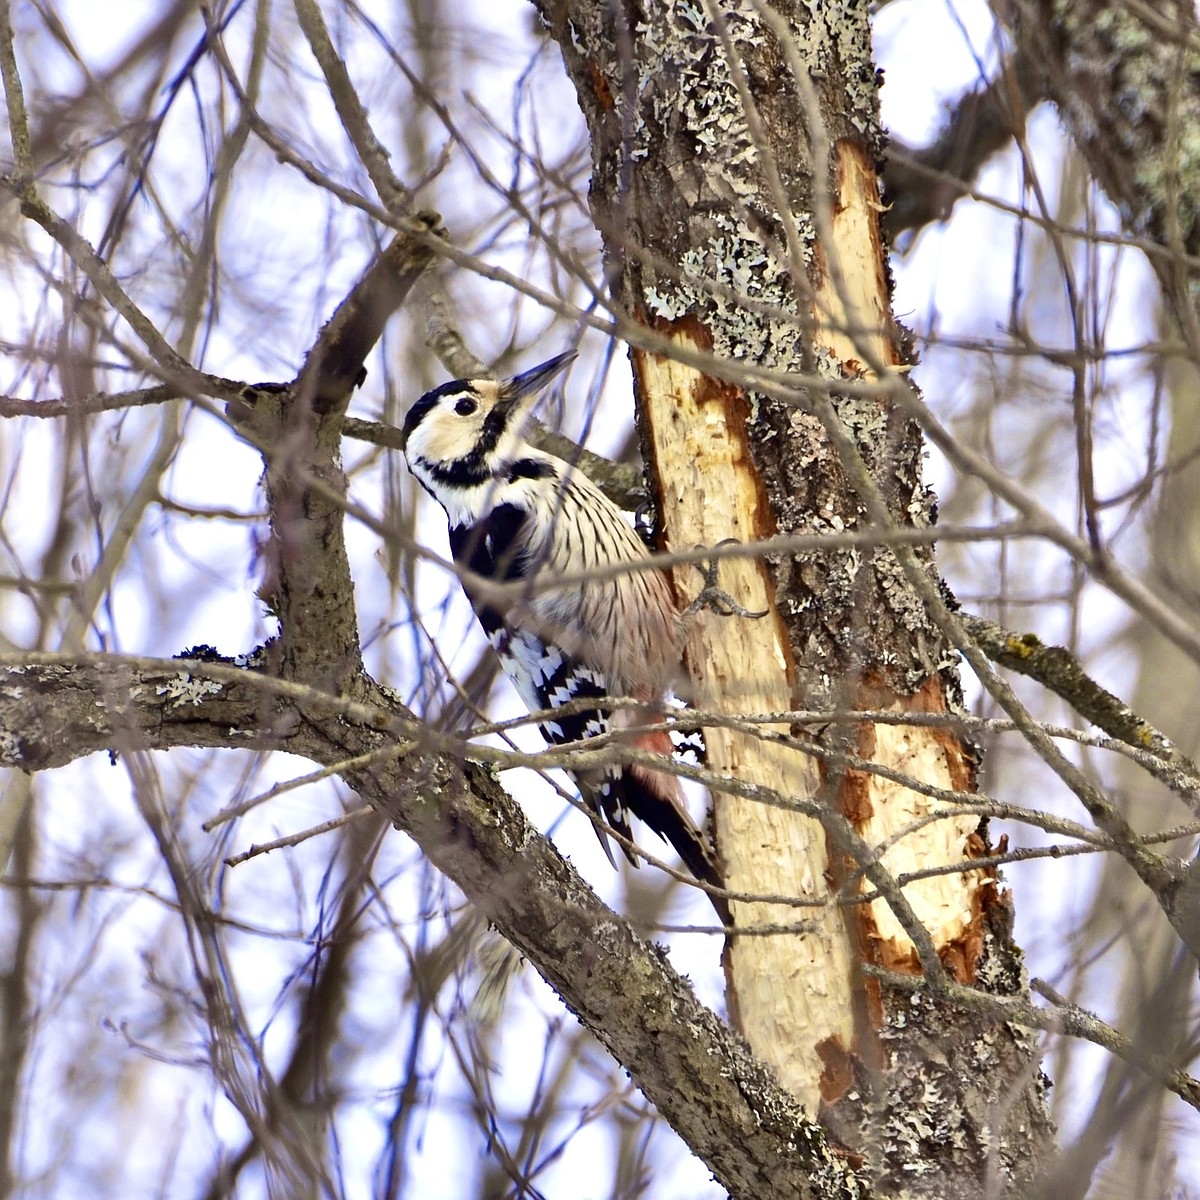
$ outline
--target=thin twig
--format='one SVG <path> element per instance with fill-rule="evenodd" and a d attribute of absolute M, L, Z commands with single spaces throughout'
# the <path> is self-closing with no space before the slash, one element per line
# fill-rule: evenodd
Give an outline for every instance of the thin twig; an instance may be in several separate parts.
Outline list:
<path fill-rule="evenodd" d="M 305 841 L 332 831 L 370 816 L 379 817 L 378 810 L 368 804 L 358 808 L 315 826 L 265 843 L 252 844 L 248 850 L 228 857 L 224 861 L 226 865 L 232 868 L 251 859 L 279 849 L 297 845 Z"/>

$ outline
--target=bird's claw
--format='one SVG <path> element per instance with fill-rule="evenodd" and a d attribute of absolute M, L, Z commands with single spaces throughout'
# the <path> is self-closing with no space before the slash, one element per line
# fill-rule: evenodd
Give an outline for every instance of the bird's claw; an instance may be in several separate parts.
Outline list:
<path fill-rule="evenodd" d="M 749 610 L 718 585 L 717 580 L 720 564 L 720 558 L 713 558 L 702 564 L 696 564 L 704 578 L 704 586 L 688 606 L 684 613 L 685 618 L 691 617 L 705 609 L 709 609 L 724 617 L 735 616 L 751 619 L 758 619 L 766 616 L 770 610 L 755 611 Z M 739 544 L 738 539 L 728 538 L 718 543 L 715 549 L 732 544 Z M 695 549 L 704 549 L 698 545 Z"/>

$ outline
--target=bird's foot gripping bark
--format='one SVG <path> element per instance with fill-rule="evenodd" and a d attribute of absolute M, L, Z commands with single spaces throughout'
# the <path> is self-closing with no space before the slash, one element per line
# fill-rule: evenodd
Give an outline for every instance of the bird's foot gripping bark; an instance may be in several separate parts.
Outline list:
<path fill-rule="evenodd" d="M 701 611 L 709 609 L 724 617 L 735 616 L 751 619 L 758 619 L 766 616 L 770 610 L 755 611 L 749 610 L 718 585 L 720 561 L 719 557 L 697 565 L 704 578 L 704 586 L 683 612 L 682 616 L 685 621 L 692 619 Z M 724 546 L 740 544 L 737 539 L 729 538 L 718 543 L 714 550 Z"/>

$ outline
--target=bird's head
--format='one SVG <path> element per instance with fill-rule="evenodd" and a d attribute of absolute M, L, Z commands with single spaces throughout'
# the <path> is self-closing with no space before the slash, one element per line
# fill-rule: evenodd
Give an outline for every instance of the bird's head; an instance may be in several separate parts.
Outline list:
<path fill-rule="evenodd" d="M 464 486 L 491 478 L 521 453 L 524 424 L 538 393 L 576 356 L 572 351 L 557 356 L 524 373 L 506 380 L 472 379 L 450 381 L 424 394 L 407 412 L 402 429 L 402 442 L 407 462 L 422 481 Z"/>

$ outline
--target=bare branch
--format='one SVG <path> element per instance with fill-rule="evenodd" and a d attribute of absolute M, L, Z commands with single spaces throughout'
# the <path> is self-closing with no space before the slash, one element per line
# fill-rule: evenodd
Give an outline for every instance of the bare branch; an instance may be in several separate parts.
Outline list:
<path fill-rule="evenodd" d="M 535 965 L 573 1010 L 620 1061 L 630 1065 L 640 1087 L 735 1196 L 813 1197 L 858 1195 L 854 1173 L 730 1030 L 698 1002 L 686 981 L 593 894 L 486 769 L 435 757 L 397 759 L 395 741 L 369 715 L 397 711 L 393 699 L 367 682 L 362 703 L 331 703 L 325 719 L 310 700 L 304 721 L 280 715 L 281 727 L 256 735 L 246 732 L 262 712 L 261 688 L 301 700 L 301 686 L 264 677 L 242 683 L 234 666 L 196 662 L 207 675 L 234 681 L 220 686 L 165 665 L 143 672 L 128 663 L 18 668 L 27 690 L 19 699 L 23 724 L 14 724 L 15 701 L 0 690 L 0 728 L 9 730 L 16 762 L 29 770 L 58 765 L 64 751 L 76 756 L 86 744 L 134 746 L 284 744 L 290 751 L 330 765 L 336 763 L 349 785 L 416 839 L 428 856 Z"/>
<path fill-rule="evenodd" d="M 883 180 L 889 205 L 884 223 L 893 237 L 945 219 L 990 157 L 1011 143 L 1015 133 L 1023 127 L 1028 112 L 1044 97 L 1044 83 L 1027 55 L 1017 51 L 1003 61 L 996 77 L 960 98 L 934 141 L 926 147 L 909 147 L 894 139 L 890 142 Z"/>
<path fill-rule="evenodd" d="M 991 621 L 975 617 L 963 617 L 964 626 L 985 653 L 999 665 L 1036 680 L 1056 694 L 1090 722 L 1120 741 L 1152 755 L 1162 765 L 1153 772 L 1196 812 L 1200 815 L 1200 798 L 1197 794 L 1200 772 L 1195 764 L 1164 734 L 1152 726 L 1116 696 L 1087 675 L 1074 655 L 1062 647 L 1045 645 L 1033 633 L 1016 634 Z"/>

